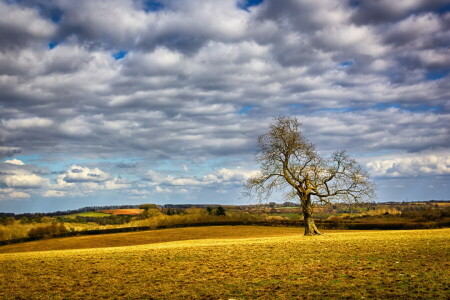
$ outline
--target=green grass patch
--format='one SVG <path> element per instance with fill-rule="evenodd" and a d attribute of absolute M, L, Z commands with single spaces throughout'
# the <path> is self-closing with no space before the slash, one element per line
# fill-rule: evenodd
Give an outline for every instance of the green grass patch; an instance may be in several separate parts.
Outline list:
<path fill-rule="evenodd" d="M 86 212 L 74 214 L 68 215 L 64 217 L 75 218 L 78 216 L 83 217 L 100 217 L 98 218 L 104 217 L 108 217 L 112 215 L 110 214 L 101 212 L 97 212 L 91 211 L 90 212 Z"/>

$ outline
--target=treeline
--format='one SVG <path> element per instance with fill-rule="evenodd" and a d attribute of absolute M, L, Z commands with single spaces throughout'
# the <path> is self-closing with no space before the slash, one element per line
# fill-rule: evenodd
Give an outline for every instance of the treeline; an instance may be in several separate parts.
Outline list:
<path fill-rule="evenodd" d="M 119 225 L 127 223 L 131 221 L 133 217 L 128 215 L 109 215 L 111 216 L 97 217 L 79 216 L 71 217 L 59 216 L 55 217 L 56 221 L 66 223 L 77 223 L 84 224 L 92 222 L 101 225 Z"/>
<path fill-rule="evenodd" d="M 46 213 L 23 213 L 19 214 L 9 213 L 0 213 L 0 222 L 5 219 L 9 217 L 13 218 L 17 220 L 25 217 L 31 220 L 38 220 L 38 219 L 46 216 L 48 217 L 52 217 L 69 215 L 93 211 L 107 210 L 120 209 L 132 209 L 139 208 L 139 205 L 114 205 L 110 206 L 92 206 L 84 207 L 79 209 L 73 210 L 58 211 Z"/>

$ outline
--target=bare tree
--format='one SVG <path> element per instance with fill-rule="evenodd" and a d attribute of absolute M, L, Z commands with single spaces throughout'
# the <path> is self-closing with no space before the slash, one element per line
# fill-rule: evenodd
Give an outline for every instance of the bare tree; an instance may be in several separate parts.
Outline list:
<path fill-rule="evenodd" d="M 330 203 L 336 201 L 359 202 L 366 198 L 374 197 L 374 187 L 368 176 L 357 162 L 348 156 L 345 151 L 338 151 L 327 157 L 321 157 L 315 149 L 315 145 L 306 140 L 299 129 L 299 121 L 293 117 L 281 117 L 275 119 L 269 128 L 268 132 L 258 137 L 259 151 L 255 157 L 260 166 L 260 174 L 249 179 L 245 185 L 247 195 L 255 195 L 267 199 L 275 189 L 284 192 L 286 196 L 298 198 L 303 214 L 305 226 L 305 235 L 321 234 L 314 223 L 313 210 L 315 203 Z"/>

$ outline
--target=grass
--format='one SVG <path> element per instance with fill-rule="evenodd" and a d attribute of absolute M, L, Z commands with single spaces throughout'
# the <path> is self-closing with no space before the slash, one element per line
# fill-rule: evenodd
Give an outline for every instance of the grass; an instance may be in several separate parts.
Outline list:
<path fill-rule="evenodd" d="M 84 217 L 107 217 L 111 216 L 111 214 L 102 212 L 98 212 L 90 211 L 89 212 L 85 212 L 68 215 L 65 217 L 76 218 L 77 216 Z"/>
<path fill-rule="evenodd" d="M 16 252 L 0 254 L 0 299 L 26 298 L 77 299 L 125 298 L 130 299 L 234 299 L 371 298 L 413 298 L 446 299 L 450 297 L 449 283 L 450 273 L 450 229 L 395 231 L 337 231 L 314 237 L 303 237 L 301 229 L 264 227 L 227 226 L 217 227 L 185 228 L 89 237 L 95 239 L 90 240 L 64 239 L 58 239 L 13 245 L 24 247 L 28 252 Z M 47 243 L 59 244 L 61 249 L 71 248 L 75 245 L 97 247 L 95 240 L 111 239 L 102 246 L 127 244 L 132 246 L 29 252 L 33 249 L 50 249 Z M 149 233 L 145 245 L 135 245 Z M 190 237 L 194 236 L 195 240 L 177 240 Z M 20 250 L 5 246 L 0 249 Z M 212 235 L 221 239 L 211 239 Z"/>
<path fill-rule="evenodd" d="M 275 214 L 270 214 L 270 216 L 279 216 L 290 219 L 295 220 L 299 219 L 303 219 L 303 218 L 300 214 L 296 213 L 277 213 Z"/>
<path fill-rule="evenodd" d="M 8 245 L 0 247 L 0 253 L 59 250 L 115 247 L 160 243 L 188 240 L 209 239 L 238 239 L 264 237 L 297 236 L 303 233 L 303 229 L 296 228 L 274 227 L 250 226 L 210 226 L 206 227 L 192 227 L 169 229 L 135 232 L 100 235 L 83 236 L 53 239 L 42 240 L 16 244 Z"/>

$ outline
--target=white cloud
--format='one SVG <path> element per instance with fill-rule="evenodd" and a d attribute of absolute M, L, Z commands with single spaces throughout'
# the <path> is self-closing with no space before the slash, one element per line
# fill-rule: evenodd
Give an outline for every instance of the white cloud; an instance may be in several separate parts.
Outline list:
<path fill-rule="evenodd" d="M 105 181 L 103 185 L 105 190 L 116 190 L 130 188 L 131 186 L 131 184 L 127 181 L 121 178 L 116 178 L 109 180 Z"/>
<path fill-rule="evenodd" d="M 55 192 L 63 192 L 67 195 L 83 194 L 90 193 L 101 190 L 116 190 L 127 189 L 133 186 L 128 181 L 120 177 L 112 177 L 111 174 L 105 172 L 97 168 L 92 168 L 76 165 L 72 165 L 70 168 L 56 178 L 56 183 L 50 185 L 50 187 L 56 190 Z M 53 196 L 57 195 L 52 191 Z"/>
<path fill-rule="evenodd" d="M 155 188 L 155 192 L 158 193 L 172 193 L 185 194 L 189 192 L 189 190 L 184 188 L 175 188 L 177 187 L 171 188 L 164 188 L 160 186 L 156 186 Z"/>
<path fill-rule="evenodd" d="M 188 186 L 192 187 L 199 186 L 204 186 L 236 184 L 243 184 L 245 180 L 254 175 L 258 174 L 258 171 L 252 170 L 246 170 L 238 168 L 232 169 L 223 168 L 218 170 L 204 176 L 200 178 L 188 177 L 174 177 L 170 175 L 165 175 L 151 170 L 147 172 L 147 179 L 152 182 L 149 184 L 156 186 L 156 191 L 161 192 L 163 191 L 168 192 L 169 190 L 162 187 L 160 185 L 169 186 Z"/>
<path fill-rule="evenodd" d="M 0 201 L 4 200 L 19 199 L 30 198 L 31 196 L 30 194 L 25 192 L 19 191 L 17 191 L 12 188 L 6 188 L 4 189 L 0 188 Z"/>
<path fill-rule="evenodd" d="M 146 190 L 138 189 L 133 189 L 132 191 L 131 189 L 129 193 L 132 195 L 136 195 L 140 196 L 142 195 L 146 195 L 150 194 L 150 191 Z"/>
<path fill-rule="evenodd" d="M 211 174 L 205 176 L 204 179 L 206 182 L 217 183 L 234 183 L 241 184 L 245 182 L 249 178 L 257 175 L 260 172 L 256 170 L 246 170 L 238 168 L 232 169 L 223 168 L 216 171 Z"/>
<path fill-rule="evenodd" d="M 417 177 L 439 175 L 450 175 L 450 154 L 446 153 L 439 153 L 433 154 L 423 153 L 425 154 L 403 155 L 399 157 L 395 157 L 380 159 L 376 159 L 369 162 L 366 165 L 373 176 L 380 177 Z"/>
<path fill-rule="evenodd" d="M 148 180 L 150 180 L 152 185 L 157 185 L 164 184 L 174 186 L 194 186 L 205 185 L 206 183 L 200 180 L 193 178 L 184 177 L 176 178 L 170 175 L 165 175 L 152 170 L 147 171 L 147 176 Z"/>
<path fill-rule="evenodd" d="M 10 192 L 9 197 L 14 198 L 27 198 L 31 197 L 31 195 L 27 193 L 18 191 L 15 191 L 11 193 Z"/>
<path fill-rule="evenodd" d="M 22 129 L 34 128 L 39 127 L 48 127 L 52 125 L 53 124 L 52 120 L 45 118 L 34 117 L 32 118 L 15 119 L 7 120 L 2 120 L 2 124 L 5 128 L 13 130 Z"/>
<path fill-rule="evenodd" d="M 50 190 L 46 191 L 43 195 L 45 197 L 64 197 L 68 194 L 64 191 L 56 190 Z"/>
<path fill-rule="evenodd" d="M 110 175 L 104 172 L 97 168 L 92 168 L 84 167 L 76 165 L 72 165 L 62 176 L 63 180 L 68 183 L 76 183 L 93 182 L 97 183 L 100 182 L 104 182 L 110 179 Z"/>
<path fill-rule="evenodd" d="M 11 169 L 4 172 L 0 172 L 0 185 L 3 185 L 7 187 L 14 188 L 21 188 L 26 189 L 39 188 L 48 185 L 48 180 L 42 177 L 27 170 L 23 169 Z"/>
<path fill-rule="evenodd" d="M 12 159 L 10 160 L 5 160 L 4 163 L 7 163 L 16 165 L 20 165 L 22 166 L 26 164 L 20 160 L 16 159 Z"/>

